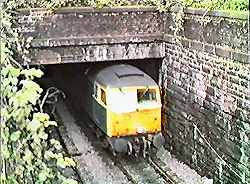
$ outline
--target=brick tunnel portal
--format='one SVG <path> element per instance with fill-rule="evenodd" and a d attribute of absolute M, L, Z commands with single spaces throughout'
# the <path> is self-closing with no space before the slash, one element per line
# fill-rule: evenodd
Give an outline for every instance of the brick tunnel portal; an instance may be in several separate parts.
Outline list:
<path fill-rule="evenodd" d="M 44 78 L 36 80 L 41 86 L 44 90 L 44 94 L 48 88 L 53 86 L 64 92 L 67 98 L 74 101 L 80 98 L 84 98 L 84 96 L 80 96 L 80 94 L 77 94 L 76 91 L 82 91 L 87 86 L 84 84 L 83 77 L 84 71 L 89 67 L 99 67 L 104 68 L 111 65 L 128 64 L 134 66 L 143 71 L 153 78 L 156 83 L 160 85 L 159 82 L 159 78 L 162 61 L 162 58 L 153 58 L 149 59 L 125 60 L 116 61 L 96 62 L 83 63 L 61 64 L 56 64 L 42 65 L 41 69 L 44 73 Z"/>
<path fill-rule="evenodd" d="M 81 87 L 79 83 L 83 69 L 89 65 L 105 65 L 115 63 L 126 63 L 136 66 L 147 73 L 158 83 L 160 70 L 164 75 L 164 83 L 167 99 L 167 118 L 166 125 L 169 132 L 166 147 L 181 160 L 201 174 L 214 179 L 219 182 L 239 183 L 239 177 L 234 177 L 237 172 L 243 181 L 249 173 L 245 160 L 249 159 L 249 152 L 241 142 L 240 133 L 246 135 L 245 130 L 241 132 L 242 126 L 249 125 L 249 72 L 248 63 L 249 59 L 248 48 L 248 16 L 244 14 L 224 14 L 223 12 L 194 10 L 189 9 L 185 10 L 184 25 L 184 30 L 179 33 L 183 43 L 181 47 L 174 42 L 175 34 L 170 28 L 174 23 L 173 13 L 180 12 L 180 7 L 173 7 L 169 13 L 159 13 L 156 8 L 100 9 L 63 9 L 57 10 L 51 14 L 45 14 L 46 10 L 38 9 L 31 11 L 27 10 L 21 11 L 19 22 L 21 26 L 21 30 L 26 38 L 31 37 L 35 38 L 31 44 L 30 53 L 32 64 L 44 66 L 45 75 L 42 80 L 50 78 L 61 83 L 52 85 L 62 89 L 70 98 L 72 91 Z M 200 21 L 205 17 L 209 22 L 203 26 Z"/>

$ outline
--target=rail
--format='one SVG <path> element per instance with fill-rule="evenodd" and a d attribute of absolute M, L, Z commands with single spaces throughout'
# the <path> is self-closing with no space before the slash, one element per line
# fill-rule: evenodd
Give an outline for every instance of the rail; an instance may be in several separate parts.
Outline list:
<path fill-rule="evenodd" d="M 149 163 L 154 169 L 159 175 L 160 173 L 160 175 L 167 183 L 172 184 L 179 184 L 169 175 L 155 162 L 153 160 L 151 157 L 148 157 L 148 161 Z"/>

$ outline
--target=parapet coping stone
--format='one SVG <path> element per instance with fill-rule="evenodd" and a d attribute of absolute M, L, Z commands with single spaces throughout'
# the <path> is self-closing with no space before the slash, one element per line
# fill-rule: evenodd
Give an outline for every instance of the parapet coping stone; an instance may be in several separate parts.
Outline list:
<path fill-rule="evenodd" d="M 55 13 L 63 14 L 72 13 L 106 13 L 133 12 L 159 12 L 158 8 L 153 6 L 152 7 L 146 6 L 123 6 L 119 7 L 105 7 L 101 8 L 85 7 L 68 7 L 58 8 L 54 10 L 51 10 Z M 204 9 L 194 8 L 187 7 L 184 11 L 188 14 L 204 15 L 204 14 L 208 16 L 213 16 L 227 18 L 232 18 L 239 19 L 248 20 L 249 13 L 248 11 L 244 11 L 224 10 L 213 10 L 209 11 Z M 23 8 L 18 10 L 19 13 L 27 15 L 31 13 L 29 12 L 36 11 L 45 11 L 50 9 L 42 8 L 33 8 L 31 9 Z M 182 7 L 176 6 L 171 8 L 170 12 L 174 12 L 176 13 L 180 11 Z"/>
<path fill-rule="evenodd" d="M 54 13 L 62 14 L 73 13 L 110 13 L 129 12 L 158 12 L 157 7 L 138 6 L 123 6 L 119 7 L 105 7 L 101 8 L 87 7 L 67 7 L 57 8 L 51 11 L 54 11 Z M 35 11 L 46 11 L 51 9 L 41 8 L 34 8 L 28 9 L 26 8 L 22 8 L 17 11 L 19 12 L 26 15 L 30 14 L 30 12 Z"/>
<path fill-rule="evenodd" d="M 235 50 L 231 48 L 226 48 L 219 45 L 202 42 L 195 40 L 191 40 L 187 38 L 181 37 L 182 41 L 182 45 L 181 46 L 186 48 L 193 49 L 204 52 L 207 52 L 214 55 L 221 57 L 238 61 L 242 63 L 244 63 L 248 64 L 250 59 L 250 57 L 249 53 L 245 53 Z M 175 43 L 173 39 L 175 37 L 172 35 L 168 34 L 164 34 L 163 39 L 163 41 L 169 43 L 173 44 Z"/>
<path fill-rule="evenodd" d="M 189 8 L 191 7 L 184 9 L 184 12 L 188 14 L 201 15 L 212 16 L 226 18 L 230 18 L 239 19 L 248 20 L 249 12 L 250 11 L 245 11 L 227 10 L 207 10 L 199 8 Z M 171 7 L 171 12 L 175 12 L 176 13 L 180 11 L 182 7 L 175 6 L 177 7 Z"/>

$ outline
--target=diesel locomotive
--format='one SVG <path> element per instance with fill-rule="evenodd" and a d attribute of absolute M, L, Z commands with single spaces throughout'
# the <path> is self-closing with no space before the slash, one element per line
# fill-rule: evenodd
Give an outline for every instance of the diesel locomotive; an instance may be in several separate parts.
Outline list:
<path fill-rule="evenodd" d="M 161 132 L 162 131 L 161 116 L 161 101 L 159 85 L 148 75 L 146 73 L 131 65 L 125 64 L 120 64 L 118 65 L 113 65 L 102 68 L 92 67 L 87 68 L 84 72 L 84 79 L 86 86 L 84 93 L 85 98 L 84 101 L 84 107 L 93 121 L 97 129 L 96 131 L 98 136 L 102 139 L 104 145 L 108 146 L 115 152 L 125 152 L 137 155 L 141 153 L 145 156 L 152 147 L 159 148 L 164 144 L 165 140 Z"/>

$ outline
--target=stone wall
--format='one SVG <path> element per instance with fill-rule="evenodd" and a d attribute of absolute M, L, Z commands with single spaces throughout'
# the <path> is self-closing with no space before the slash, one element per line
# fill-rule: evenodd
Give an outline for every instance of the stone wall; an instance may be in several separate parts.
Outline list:
<path fill-rule="evenodd" d="M 154 8 L 145 7 L 115 8 L 110 8 L 96 9 L 88 7 L 71 7 L 53 10 L 39 9 L 38 8 L 29 10 L 23 9 L 18 11 L 21 13 L 18 19 L 19 26 L 19 30 L 25 38 L 33 37 L 30 52 L 31 64 L 45 64 L 68 63 L 87 62 L 108 61 L 136 59 L 153 58 L 164 58 L 164 52 L 162 49 L 162 37 L 164 29 L 162 15 Z"/>
<path fill-rule="evenodd" d="M 206 11 L 189 8 L 185 10 L 185 20 L 184 25 L 185 29 L 180 31 L 179 35 L 184 37 L 187 39 L 194 40 L 198 42 L 216 45 L 222 48 L 226 46 L 228 49 L 241 51 L 247 54 L 248 48 L 248 12 L 237 13 L 233 11 Z M 170 13 L 166 13 L 164 17 L 165 21 L 165 29 L 164 33 L 167 34 L 173 35 L 173 30 L 169 28 L 174 25 L 173 18 Z M 172 8 L 172 12 L 175 13 L 179 12 L 182 8 L 176 7 Z"/>
<path fill-rule="evenodd" d="M 173 25 L 172 14 L 167 14 L 165 20 L 166 31 L 164 36 L 165 46 L 165 57 L 162 64 L 161 78 L 161 82 L 166 90 L 165 93 L 166 104 L 165 109 L 167 111 L 166 128 L 165 136 L 167 141 L 166 148 L 176 155 L 178 159 L 189 165 L 201 174 L 214 179 L 215 183 L 248 183 L 249 177 L 249 162 L 248 164 L 249 150 L 248 140 L 249 132 L 249 73 L 248 56 L 246 52 L 248 49 L 247 44 L 247 19 L 217 16 L 216 14 L 204 15 L 199 10 L 195 16 L 195 11 L 186 11 L 184 27 L 184 31 L 180 32 L 182 42 L 181 46 L 176 45 L 173 39 L 173 33 L 168 26 Z M 207 32 L 214 29 L 212 36 L 201 38 L 201 32 Z M 205 26 L 197 21 L 203 19 L 210 20 Z M 213 25 L 213 21 L 217 21 L 218 19 L 222 19 L 219 24 Z M 237 38 L 246 39 L 246 42 L 238 41 Z M 220 36 L 219 32 L 227 33 Z"/>

